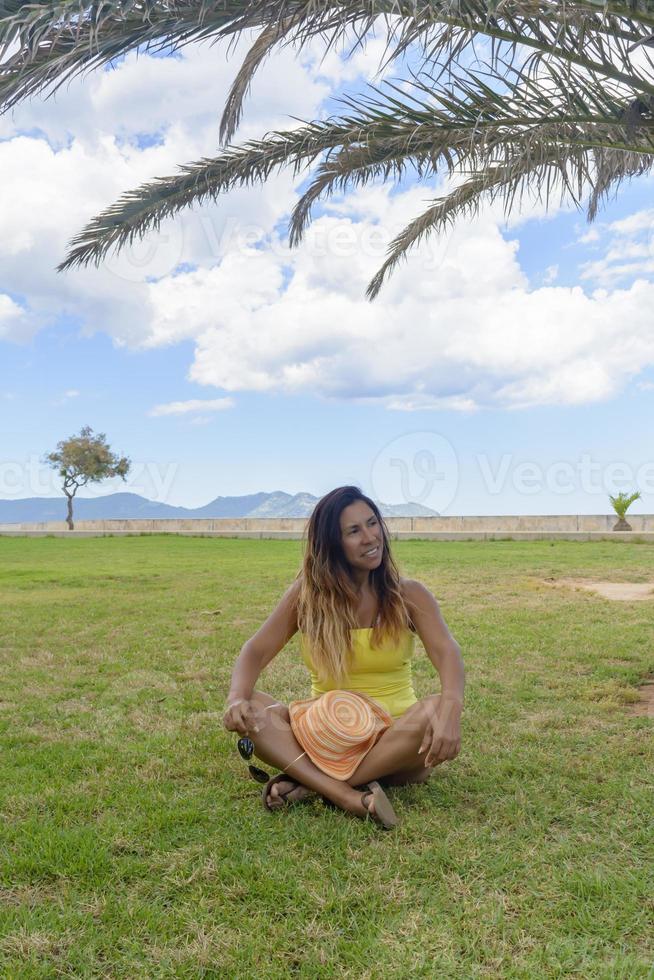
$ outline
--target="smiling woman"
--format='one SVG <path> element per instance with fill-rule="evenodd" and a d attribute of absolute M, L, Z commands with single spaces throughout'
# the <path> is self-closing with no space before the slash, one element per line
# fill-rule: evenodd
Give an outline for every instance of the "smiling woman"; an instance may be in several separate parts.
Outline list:
<path fill-rule="evenodd" d="M 317 503 L 309 521 L 305 557 L 298 575 L 261 628 L 245 643 L 234 666 L 224 721 L 226 729 L 248 736 L 259 759 L 283 771 L 268 781 L 263 791 L 263 803 L 269 810 L 306 796 L 312 790 L 343 809 L 391 827 L 398 821 L 377 779 L 393 785 L 425 781 L 435 765 L 456 757 L 460 750 L 460 722 L 464 691 L 464 670 L 460 649 L 442 618 L 436 599 L 420 582 L 401 578 L 392 556 L 387 528 L 375 503 L 356 487 L 344 486 L 331 491 Z M 261 672 L 299 629 L 302 655 L 311 675 L 311 698 L 284 704 L 253 688 Z M 441 694 L 418 700 L 411 684 L 411 661 L 417 632 L 441 678 Z"/>

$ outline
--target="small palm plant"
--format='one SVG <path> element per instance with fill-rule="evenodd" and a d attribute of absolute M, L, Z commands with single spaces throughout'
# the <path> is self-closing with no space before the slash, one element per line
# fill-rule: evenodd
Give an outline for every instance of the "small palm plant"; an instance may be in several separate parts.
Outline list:
<path fill-rule="evenodd" d="M 609 495 L 610 501 L 615 512 L 619 519 L 612 529 L 615 531 L 631 531 L 632 528 L 625 518 L 626 513 L 631 504 L 641 497 L 640 490 L 628 495 L 622 492 L 618 493 L 616 497 Z"/>

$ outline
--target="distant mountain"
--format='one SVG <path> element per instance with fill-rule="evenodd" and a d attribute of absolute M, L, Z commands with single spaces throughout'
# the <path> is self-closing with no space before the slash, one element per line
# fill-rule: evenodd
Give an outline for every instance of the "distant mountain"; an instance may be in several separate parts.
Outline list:
<path fill-rule="evenodd" d="M 131 518 L 179 518 L 193 516 L 194 512 L 185 508 L 156 503 L 136 494 L 128 493 L 115 493 L 103 497 L 93 498 L 74 498 L 74 519 L 87 520 L 114 518 L 126 519 Z M 61 498 L 30 498 L 0 502 L 0 523 L 61 521 L 65 520 L 67 508 L 66 499 L 62 493 Z"/>
<path fill-rule="evenodd" d="M 174 519 L 246 517 L 261 518 L 308 518 L 319 498 L 307 493 L 289 494 L 282 491 L 270 493 L 261 492 L 245 496 L 219 497 L 202 507 L 191 509 L 154 502 L 134 493 L 117 493 L 95 498 L 76 498 L 74 502 L 74 520 L 126 519 Z M 0 524 L 59 521 L 66 520 L 66 500 L 62 493 L 61 498 L 28 498 L 16 500 L 0 500 Z M 390 505 L 379 503 L 383 517 L 418 516 L 438 516 L 438 512 L 414 503 Z"/>

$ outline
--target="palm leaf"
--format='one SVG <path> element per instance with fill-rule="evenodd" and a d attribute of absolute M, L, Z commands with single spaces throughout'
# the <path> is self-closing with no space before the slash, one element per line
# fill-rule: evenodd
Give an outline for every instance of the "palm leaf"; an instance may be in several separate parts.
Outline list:
<path fill-rule="evenodd" d="M 621 37 L 632 46 L 645 43 L 654 29 L 654 7 L 640 4 L 579 2 L 567 0 L 565 4 L 530 0 L 490 3 L 479 0 L 391 0 L 372 0 L 348 4 L 327 0 L 318 5 L 310 0 L 120 0 L 107 4 L 100 0 L 72 0 L 35 4 L 6 0 L 0 4 L 0 104 L 5 110 L 43 89 L 49 94 L 81 72 L 95 69 L 139 48 L 154 52 L 178 50 L 190 42 L 236 36 L 251 28 L 264 31 L 247 56 L 230 97 L 230 110 L 223 123 L 226 135 L 240 114 L 240 104 L 258 66 L 275 42 L 292 41 L 302 45 L 317 36 L 346 39 L 352 31 L 359 44 L 380 17 L 386 24 L 392 58 L 404 52 L 410 44 L 421 44 L 427 60 L 449 67 L 479 35 L 485 35 L 516 52 L 520 46 L 534 47 L 536 58 L 552 55 L 578 65 L 617 73 L 607 57 L 593 63 L 579 54 L 592 38 L 605 38 L 605 44 Z M 14 43 L 19 42 L 19 52 L 11 53 Z M 500 48 L 493 48 L 491 62 Z"/>
<path fill-rule="evenodd" d="M 221 139 L 228 142 L 236 129 L 252 76 L 277 44 L 304 44 L 320 34 L 328 46 L 340 39 L 352 46 L 363 42 L 374 25 L 384 24 L 388 60 L 416 50 L 420 73 L 409 90 L 391 85 L 346 101 L 343 116 L 274 134 L 181 167 L 174 176 L 158 178 L 128 193 L 95 218 L 72 241 L 71 250 L 58 270 L 100 259 L 111 249 L 157 229 L 163 219 L 194 203 L 216 198 L 234 186 L 265 181 L 273 171 L 289 165 L 296 175 L 319 159 L 319 167 L 291 217 L 291 243 L 299 242 L 317 200 L 377 178 L 399 180 L 410 166 L 423 180 L 446 173 L 465 182 L 413 221 L 393 243 L 378 284 L 415 242 L 483 199 L 500 195 L 508 208 L 529 182 L 548 199 L 556 184 L 578 204 L 584 188 L 591 190 L 588 216 L 593 218 L 601 200 L 624 179 L 651 169 L 654 71 L 647 45 L 654 31 L 654 1 L 620 2 L 589 0 L 371 0 L 355 3 L 305 0 L 120 0 L 107 5 L 100 0 L 60 0 L 27 4 L 17 0 L 0 0 L 0 104 L 5 110 L 40 90 L 50 93 L 77 73 L 99 67 L 133 50 L 172 51 L 194 41 L 238 36 L 254 27 L 259 33 L 232 85 L 221 123 Z M 487 73 L 462 73 L 456 68 L 481 35 L 491 42 Z M 628 55 L 637 47 L 644 53 L 636 67 Z"/>
<path fill-rule="evenodd" d="M 120 247 L 160 227 L 161 221 L 192 204 L 215 199 L 235 186 L 263 182 L 277 169 L 288 165 L 297 173 L 333 142 L 349 138 L 346 130 L 320 123 L 312 123 L 296 130 L 270 134 L 265 140 L 249 142 L 240 147 L 230 148 L 218 157 L 202 159 L 179 168 L 181 172 L 170 177 L 159 178 L 123 195 L 110 207 L 95 217 L 69 244 L 71 250 L 56 270 L 61 271 L 76 265 L 98 264 L 112 246 Z"/>
<path fill-rule="evenodd" d="M 492 40 L 489 64 L 495 70 L 509 53 L 509 63 L 512 67 L 518 54 L 531 49 L 525 68 L 535 77 L 538 73 L 542 62 L 555 58 L 591 72 L 601 71 L 604 76 L 638 86 L 639 90 L 654 93 L 654 78 L 644 67 L 637 78 L 628 62 L 628 52 L 648 41 L 653 27 L 647 20 L 638 24 L 615 15 L 599 14 L 596 4 L 509 3 L 492 4 L 481 2 L 435 2 L 428 0 L 422 3 L 393 7 L 400 20 L 399 26 L 387 23 L 389 61 L 403 54 L 413 45 L 419 45 L 423 53 L 423 65 L 439 65 L 441 75 L 462 59 L 466 51 L 481 34 Z M 276 39 L 304 43 L 317 32 L 335 31 L 340 35 L 345 33 L 345 25 L 357 23 L 341 13 L 341 23 L 325 17 L 307 22 L 303 9 L 283 25 L 274 24 Z M 230 93 L 229 116 L 232 120 L 241 113 L 243 98 L 262 60 L 259 56 L 260 44 L 264 44 L 268 53 L 270 32 L 266 29 L 247 55 L 239 73 L 238 90 Z M 357 31 L 364 34 L 372 27 L 374 18 L 366 16 L 366 9 L 358 6 L 351 14 L 361 18 Z M 235 129 L 224 120 L 223 125 L 231 138 Z M 622 70 L 615 62 L 622 61 Z"/>
<path fill-rule="evenodd" d="M 476 216 L 482 205 L 499 197 L 503 199 L 506 213 L 510 212 L 518 191 L 521 202 L 525 191 L 536 192 L 540 196 L 544 184 L 549 198 L 554 184 L 562 181 L 574 201 L 578 200 L 570 184 L 567 169 L 573 155 L 562 161 L 560 146 L 554 145 L 545 150 L 543 142 L 537 144 L 539 152 L 536 156 L 531 145 L 525 152 L 513 152 L 502 166 L 489 166 L 483 172 L 474 174 L 446 196 L 433 202 L 431 206 L 402 230 L 390 244 L 387 258 L 368 285 L 365 293 L 370 300 L 376 298 L 385 280 L 401 261 L 406 259 L 409 251 L 430 234 L 444 230 L 463 215 Z M 582 153 L 575 161 L 578 171 L 588 179 L 587 161 Z"/>
<path fill-rule="evenodd" d="M 431 209 L 431 225 L 423 215 L 405 237 L 395 241 L 383 275 L 394 266 L 400 255 L 425 233 L 423 229 L 438 227 L 438 215 L 460 213 L 457 201 L 501 187 L 508 207 L 525 173 L 535 175 L 537 187 L 556 170 L 572 200 L 578 200 L 583 186 L 592 185 L 595 148 L 611 147 L 617 155 L 641 155 L 643 170 L 651 165 L 654 152 L 654 127 L 642 126 L 630 134 L 623 120 L 619 85 L 590 96 L 593 79 L 577 81 L 562 100 L 556 74 L 539 88 L 530 82 L 526 99 L 520 72 L 515 86 L 504 94 L 491 87 L 478 73 L 457 74 L 454 87 L 437 89 L 418 79 L 409 93 L 390 83 L 383 89 L 372 88 L 356 103 L 346 97 L 342 102 L 351 110 L 348 114 L 276 134 L 181 168 L 180 174 L 155 180 L 127 194 L 96 218 L 73 240 L 71 250 L 58 269 L 100 260 L 112 245 L 119 246 L 158 228 L 162 219 L 198 201 L 214 200 L 234 186 L 265 181 L 273 171 L 289 165 L 296 175 L 324 156 L 313 179 L 291 217 L 291 244 L 297 244 L 310 218 L 312 207 L 322 196 L 381 177 L 399 180 L 410 166 L 424 179 L 446 172 L 451 176 L 480 172 L 449 203 L 441 202 Z M 568 181 L 570 169 L 577 180 L 577 192 Z"/>
<path fill-rule="evenodd" d="M 512 152 L 515 140 L 529 137 L 532 144 L 538 139 L 546 141 L 549 153 L 552 144 L 560 141 L 562 159 L 568 159 L 570 144 L 606 145 L 606 161 L 595 151 L 597 193 L 603 194 L 613 180 L 619 180 L 629 174 L 643 173 L 652 166 L 652 127 L 641 126 L 637 140 L 624 122 L 626 102 L 619 86 L 598 86 L 593 78 L 570 83 L 562 99 L 557 71 L 550 71 L 550 86 L 543 77 L 538 85 L 515 69 L 516 84 L 505 94 L 487 85 L 478 73 L 454 76 L 456 94 L 415 79 L 415 89 L 424 94 L 423 102 L 403 91 L 404 102 L 376 89 L 374 98 L 363 99 L 357 119 L 361 139 L 327 155 L 294 210 L 291 220 L 291 244 L 298 244 L 310 220 L 312 207 L 322 198 L 375 179 L 400 178 L 411 164 L 421 178 L 427 178 L 441 169 L 452 175 L 465 169 L 470 173 L 494 165 L 505 144 Z M 591 197 L 589 218 L 595 217 L 596 196 Z M 607 166 L 611 159 L 613 178 Z M 394 84 L 386 87 L 401 92 Z"/>

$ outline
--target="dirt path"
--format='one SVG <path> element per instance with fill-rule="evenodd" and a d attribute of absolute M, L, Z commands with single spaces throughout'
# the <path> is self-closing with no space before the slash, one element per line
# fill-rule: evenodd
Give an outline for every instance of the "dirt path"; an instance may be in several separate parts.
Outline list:
<path fill-rule="evenodd" d="M 621 601 L 635 601 L 654 600 L 654 582 L 644 583 L 625 583 L 601 581 L 596 581 L 585 579 L 562 579 L 550 580 L 546 583 L 555 586 L 562 585 L 567 587 L 596 593 L 607 599 Z"/>
<path fill-rule="evenodd" d="M 629 714 L 640 716 L 646 716 L 654 718 L 654 680 L 647 682 L 640 686 L 639 691 L 640 699 L 629 706 L 628 711 Z"/>

